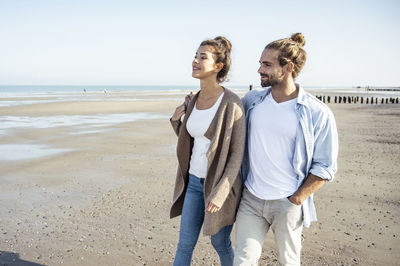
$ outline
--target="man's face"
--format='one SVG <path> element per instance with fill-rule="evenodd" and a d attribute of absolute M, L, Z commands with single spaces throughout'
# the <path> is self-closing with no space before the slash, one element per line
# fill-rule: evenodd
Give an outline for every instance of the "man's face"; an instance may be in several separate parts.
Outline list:
<path fill-rule="evenodd" d="M 274 86 L 282 82 L 284 78 L 284 73 L 285 75 L 283 68 L 279 64 L 278 59 L 279 51 L 275 49 L 264 49 L 260 59 L 260 66 L 258 72 L 261 78 L 261 86 L 263 87 Z"/>

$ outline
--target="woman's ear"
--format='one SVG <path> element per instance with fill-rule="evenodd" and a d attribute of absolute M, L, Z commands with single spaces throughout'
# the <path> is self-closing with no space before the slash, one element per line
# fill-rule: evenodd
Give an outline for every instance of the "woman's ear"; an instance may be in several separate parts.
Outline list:
<path fill-rule="evenodd" d="M 215 69 L 217 72 L 221 71 L 222 67 L 223 68 L 224 65 L 221 61 L 220 63 L 216 63 L 215 65 Z"/>

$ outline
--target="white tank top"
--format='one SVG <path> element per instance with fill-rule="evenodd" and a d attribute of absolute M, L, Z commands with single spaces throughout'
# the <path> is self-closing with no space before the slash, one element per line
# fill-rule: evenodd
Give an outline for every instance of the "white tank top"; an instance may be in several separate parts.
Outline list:
<path fill-rule="evenodd" d="M 207 173 L 207 157 L 206 157 L 210 144 L 210 140 L 204 136 L 210 125 L 214 117 L 223 97 L 224 93 L 222 93 L 216 102 L 211 108 L 203 110 L 196 109 L 196 103 L 188 119 L 187 124 L 187 129 L 189 133 L 194 139 L 194 144 L 190 161 L 189 173 L 198 177 L 199 178 L 205 178 Z"/>

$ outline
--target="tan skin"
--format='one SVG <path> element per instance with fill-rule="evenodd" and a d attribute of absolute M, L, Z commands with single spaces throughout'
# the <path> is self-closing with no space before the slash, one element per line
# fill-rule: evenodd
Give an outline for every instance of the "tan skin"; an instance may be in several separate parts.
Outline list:
<path fill-rule="evenodd" d="M 291 62 L 282 67 L 279 65 L 278 58 L 279 51 L 274 49 L 265 49 L 262 54 L 260 60 L 260 66 L 258 70 L 262 81 L 265 81 L 269 79 L 276 81 L 272 84 L 271 91 L 272 96 L 277 103 L 284 102 L 296 98 L 298 95 L 298 88 L 295 83 L 294 79 L 292 75 L 294 64 Z M 326 180 L 323 179 L 310 173 L 307 177 L 305 181 L 293 195 L 288 198 L 294 205 L 300 205 L 312 194 L 322 187 Z"/>
<path fill-rule="evenodd" d="M 216 63 L 215 58 L 212 46 L 200 46 L 197 51 L 194 59 L 192 63 L 192 77 L 196 78 L 200 80 L 200 92 L 196 102 L 196 108 L 200 110 L 208 109 L 212 107 L 218 99 L 218 97 L 222 94 L 224 90 L 222 86 L 217 82 L 217 74 L 223 67 L 223 63 Z M 191 95 L 187 95 L 183 103 L 177 107 L 172 117 L 173 121 L 180 120 L 185 113 L 185 103 L 190 101 Z M 221 206 L 218 206 L 211 202 L 207 202 L 206 205 L 205 212 L 214 213 L 220 210 Z"/>

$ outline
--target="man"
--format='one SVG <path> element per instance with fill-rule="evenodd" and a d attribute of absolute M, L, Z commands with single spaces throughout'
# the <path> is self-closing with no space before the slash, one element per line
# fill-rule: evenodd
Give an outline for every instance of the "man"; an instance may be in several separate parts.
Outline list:
<path fill-rule="evenodd" d="M 279 265 L 300 265 L 301 239 L 303 225 L 307 228 L 312 221 L 316 221 L 316 214 L 312 195 L 327 181 L 332 181 L 337 169 L 338 139 L 335 121 L 332 113 L 327 106 L 313 96 L 304 91 L 300 85 L 295 83 L 295 79 L 305 64 L 306 54 L 302 48 L 305 43 L 302 33 L 297 33 L 288 38 L 275 41 L 267 45 L 261 55 L 259 73 L 261 77 L 261 84 L 264 90 L 255 90 L 248 92 L 242 100 L 246 114 L 247 128 L 247 136 L 245 152 L 242 167 L 242 175 L 245 185 L 236 220 L 236 249 L 234 265 L 258 265 L 265 236 L 271 227 L 274 234 Z"/>

